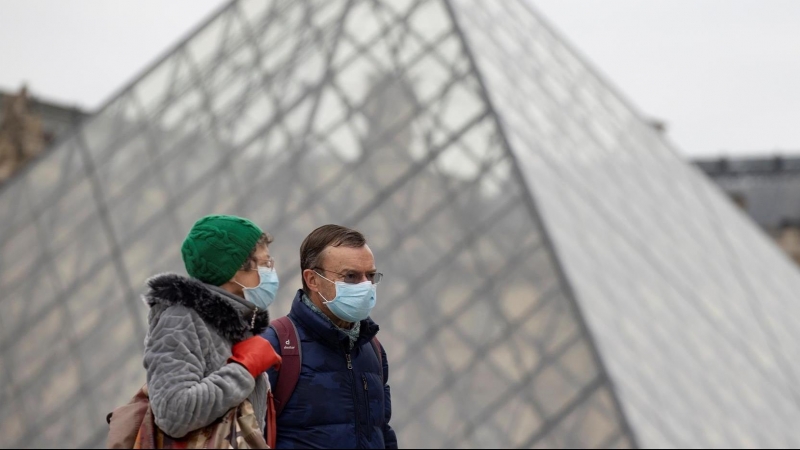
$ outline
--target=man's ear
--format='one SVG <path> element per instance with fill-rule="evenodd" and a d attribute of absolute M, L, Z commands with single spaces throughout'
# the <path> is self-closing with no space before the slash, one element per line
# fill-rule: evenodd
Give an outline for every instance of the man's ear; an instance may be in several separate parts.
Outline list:
<path fill-rule="evenodd" d="M 303 277 L 307 285 L 312 292 L 318 292 L 319 290 L 318 281 L 319 279 L 315 271 L 309 269 L 303 270 Z"/>

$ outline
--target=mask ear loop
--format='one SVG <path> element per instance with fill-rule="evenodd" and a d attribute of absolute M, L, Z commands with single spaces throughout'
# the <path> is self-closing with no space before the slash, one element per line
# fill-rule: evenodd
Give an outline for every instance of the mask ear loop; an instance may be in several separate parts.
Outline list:
<path fill-rule="evenodd" d="M 238 285 L 244 289 L 245 290 L 251 289 L 255 289 L 256 288 L 249 288 L 240 283 L 234 278 L 235 279 L 231 279 L 232 282 Z M 259 273 L 259 286 L 261 282 L 261 278 Z"/>
<path fill-rule="evenodd" d="M 260 312 L 258 307 L 254 305 L 253 304 L 254 308 L 253 315 L 251 319 L 250 329 L 253 331 L 255 330 L 255 325 L 258 313 Z M 246 287 L 234 279 L 230 280 L 244 289 L 251 289 Z"/>
<path fill-rule="evenodd" d="M 253 315 L 251 319 L 250 329 L 253 331 L 255 330 L 255 325 L 258 313 L 260 312 L 258 307 L 254 305 L 253 304 L 254 308 Z M 236 284 L 243 288 L 244 290 L 251 289 L 246 287 L 234 279 L 230 280 Z"/>
<path fill-rule="evenodd" d="M 318 291 L 317 293 L 325 300 L 322 304 L 328 305 L 332 303 L 333 303 L 333 301 L 329 301 L 322 293 Z M 335 285 L 335 282 L 332 281 L 328 279 L 322 275 L 318 272 L 314 271 L 314 273 L 329 282 Z"/>

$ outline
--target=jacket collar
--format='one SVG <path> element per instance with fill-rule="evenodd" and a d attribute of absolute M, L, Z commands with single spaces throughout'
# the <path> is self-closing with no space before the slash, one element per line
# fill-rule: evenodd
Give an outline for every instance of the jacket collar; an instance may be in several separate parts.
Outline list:
<path fill-rule="evenodd" d="M 303 303 L 302 299 L 304 294 L 304 290 L 299 290 L 293 302 L 291 310 L 290 317 L 310 334 L 314 335 L 315 339 L 331 347 L 348 349 L 350 345 L 350 341 L 347 335 L 339 329 L 328 319 L 319 315 Z M 361 327 L 360 336 L 355 345 L 356 348 L 368 343 L 378 334 L 380 327 L 370 318 L 361 322 Z"/>
<path fill-rule="evenodd" d="M 206 323 L 212 327 L 223 337 L 232 342 L 239 342 L 253 335 L 260 335 L 269 325 L 269 315 L 267 311 L 260 311 L 252 304 L 215 286 L 205 284 L 198 280 L 181 276 L 176 274 L 162 274 L 153 277 L 147 281 L 148 291 L 143 298 L 146 304 L 152 307 L 156 305 L 172 306 L 179 305 L 195 311 Z"/>

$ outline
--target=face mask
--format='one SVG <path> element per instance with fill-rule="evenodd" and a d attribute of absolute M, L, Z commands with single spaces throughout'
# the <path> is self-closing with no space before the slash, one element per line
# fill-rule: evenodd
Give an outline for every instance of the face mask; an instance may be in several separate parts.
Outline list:
<path fill-rule="evenodd" d="M 334 282 L 320 275 L 325 280 L 335 284 L 337 293 L 334 299 L 329 301 L 320 293 L 325 302 L 324 303 L 336 317 L 349 323 L 357 323 L 367 319 L 376 305 L 377 299 L 377 292 L 376 287 L 370 280 L 360 284 L 349 284 L 342 282 Z"/>
<path fill-rule="evenodd" d="M 267 310 L 275 300 L 279 287 L 279 279 L 276 270 L 263 267 L 259 267 L 258 271 L 260 278 L 260 285 L 254 288 L 248 288 L 234 280 L 233 281 L 244 289 L 245 299 L 256 306 L 261 310 Z"/>

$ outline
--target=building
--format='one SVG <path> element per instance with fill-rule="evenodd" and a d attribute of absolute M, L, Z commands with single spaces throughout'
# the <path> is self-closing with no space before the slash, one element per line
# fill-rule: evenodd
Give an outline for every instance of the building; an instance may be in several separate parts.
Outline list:
<path fill-rule="evenodd" d="M 286 313 L 299 279 L 298 247 L 305 235 L 317 226 L 334 221 L 366 232 L 385 278 L 375 316 L 390 358 L 395 410 L 393 422 L 404 447 L 797 447 L 800 443 L 800 328 L 800 271 L 697 169 L 689 164 L 524 1 L 440 0 L 239 0 L 229 4 L 43 157 L 0 190 L 0 446 L 103 446 L 106 413 L 129 399 L 144 381 L 141 357 L 146 311 L 139 298 L 146 277 L 162 271 L 183 271 L 178 245 L 196 218 L 213 212 L 250 216 L 277 238 L 272 248 L 284 286 L 272 314 Z"/>
<path fill-rule="evenodd" d="M 800 157 L 776 157 L 770 158 L 751 158 L 704 160 L 697 162 L 698 167 L 710 177 L 776 241 L 794 260 L 800 264 Z"/>
<path fill-rule="evenodd" d="M 58 138 L 73 128 L 88 115 L 77 108 L 66 107 L 30 96 L 25 86 L 19 92 L 15 94 L 0 92 L 0 184 L 12 176 L 30 160 L 38 155 Z"/>

